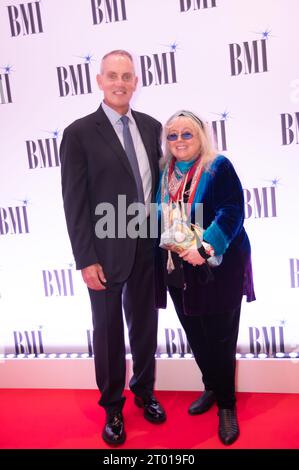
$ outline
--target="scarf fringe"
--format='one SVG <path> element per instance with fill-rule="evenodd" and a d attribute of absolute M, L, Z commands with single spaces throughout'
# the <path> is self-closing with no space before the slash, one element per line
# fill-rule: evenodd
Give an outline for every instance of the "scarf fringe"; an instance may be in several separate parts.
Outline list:
<path fill-rule="evenodd" d="M 168 252 L 167 267 L 167 271 L 169 275 L 175 268 L 172 257 L 171 251 L 169 249 Z"/>

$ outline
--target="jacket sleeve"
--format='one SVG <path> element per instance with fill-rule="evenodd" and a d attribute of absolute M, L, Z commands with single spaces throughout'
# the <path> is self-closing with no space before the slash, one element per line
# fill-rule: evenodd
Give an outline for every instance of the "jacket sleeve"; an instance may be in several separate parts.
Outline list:
<path fill-rule="evenodd" d="M 98 262 L 94 244 L 94 228 L 92 224 L 88 194 L 87 170 L 88 172 L 86 156 L 78 137 L 73 129 L 67 128 L 64 133 L 60 148 L 62 191 L 66 221 L 68 232 L 70 239 L 77 269 L 81 269 Z"/>
<path fill-rule="evenodd" d="M 204 240 L 212 245 L 217 256 L 222 254 L 226 251 L 230 244 L 239 232 L 243 225 L 244 219 L 244 199 L 242 187 L 239 179 L 231 162 L 226 157 L 220 157 L 216 163 L 214 170 L 214 174 L 211 179 L 211 197 L 215 215 L 214 219 L 204 232 Z"/>

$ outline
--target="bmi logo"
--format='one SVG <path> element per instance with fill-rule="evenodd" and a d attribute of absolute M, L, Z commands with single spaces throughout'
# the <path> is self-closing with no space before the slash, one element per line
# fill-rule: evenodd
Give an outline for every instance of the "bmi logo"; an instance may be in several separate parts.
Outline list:
<path fill-rule="evenodd" d="M 169 52 L 164 52 L 160 54 L 156 53 L 150 55 L 146 55 L 140 56 L 140 62 L 142 82 L 143 87 L 154 85 L 160 85 L 177 83 L 175 55 L 174 50 Z"/>
<path fill-rule="evenodd" d="M 272 326 L 268 328 L 265 325 L 259 328 L 255 327 L 249 327 L 250 353 L 256 355 L 260 353 L 264 353 L 275 356 L 277 352 L 285 353 L 284 342 L 284 331 L 282 326 L 277 326 L 279 327 Z"/>
<path fill-rule="evenodd" d="M 297 145 L 299 142 L 299 112 L 295 112 L 293 115 L 289 113 L 287 113 L 281 114 L 281 123 L 282 141 L 282 145 L 289 145 L 295 142 Z"/>
<path fill-rule="evenodd" d="M 56 130 L 51 133 L 53 136 L 52 138 L 29 140 L 26 141 L 26 147 L 28 162 L 29 169 L 44 168 L 58 167 L 60 164 L 58 146 L 58 137 L 60 131 Z"/>
<path fill-rule="evenodd" d="M 23 206 L 5 207 L 0 207 L 0 235 L 7 235 L 11 234 L 14 235 L 25 234 L 29 233 L 29 228 L 27 208 L 27 204 L 26 202 Z"/>
<path fill-rule="evenodd" d="M 82 95 L 92 93 L 91 85 L 90 72 L 90 64 L 91 56 L 89 55 L 85 57 L 86 62 L 73 65 L 61 66 L 57 67 L 57 74 L 59 89 L 59 96 L 61 97 Z"/>
<path fill-rule="evenodd" d="M 42 19 L 40 5 L 40 0 L 35 2 L 25 3 L 24 4 L 14 5 L 7 6 L 8 10 L 8 15 L 12 38 L 20 35 L 21 34 L 24 36 L 42 33 L 43 31 Z"/>
<path fill-rule="evenodd" d="M 0 104 L 3 104 L 12 103 L 12 98 L 10 82 L 10 76 L 11 66 L 7 65 L 6 67 L 0 67 L 4 69 L 5 73 L 0 74 Z"/>
<path fill-rule="evenodd" d="M 185 12 L 191 9 L 196 10 L 209 8 L 216 7 L 216 0 L 180 0 L 180 10 L 181 12 Z"/>
<path fill-rule="evenodd" d="M 291 284 L 291 288 L 299 288 L 299 259 L 291 259 L 289 260 L 290 264 L 290 274 Z"/>
<path fill-rule="evenodd" d="M 165 329 L 166 351 L 169 357 L 172 357 L 173 354 L 179 354 L 182 356 L 186 353 L 192 353 L 192 352 L 188 343 L 183 333 L 181 328 L 174 329 L 168 328 Z"/>
<path fill-rule="evenodd" d="M 244 195 L 244 200 L 245 218 L 268 218 L 277 217 L 276 194 L 276 189 L 275 185 L 270 187 L 267 187 L 247 189 L 243 189 Z"/>
<path fill-rule="evenodd" d="M 86 330 L 87 336 L 87 343 L 88 353 L 89 357 L 92 357 L 94 353 L 93 352 L 93 347 L 92 334 L 92 330 L 88 330 L 90 329 Z"/>
<path fill-rule="evenodd" d="M 218 120 L 211 121 L 210 125 L 212 129 L 213 136 L 215 137 L 217 148 L 220 151 L 226 151 L 227 149 L 226 127 L 226 122 L 228 118 L 230 113 L 229 112 L 225 110 L 224 112 L 218 113 L 217 114 L 222 118 Z"/>
<path fill-rule="evenodd" d="M 231 71 L 231 76 L 236 76 L 242 74 L 249 74 L 266 72 L 268 71 L 267 54 L 267 39 L 259 39 L 261 40 L 247 41 L 240 44 L 236 43 L 229 44 L 230 61 Z"/>
<path fill-rule="evenodd" d="M 93 23 L 95 25 L 100 24 L 104 22 L 106 23 L 110 23 L 122 21 L 127 21 L 126 6 L 125 0 L 91 0 Z"/>
<path fill-rule="evenodd" d="M 28 331 L 30 330 L 20 331 L 14 331 L 13 333 L 14 337 L 15 351 L 16 354 L 33 354 L 36 356 L 45 352 L 44 351 L 41 329 L 37 330 Z"/>
<path fill-rule="evenodd" d="M 74 287 L 72 274 L 72 269 L 54 269 L 52 270 L 44 270 L 42 271 L 44 291 L 46 297 L 51 297 L 56 296 L 63 297 L 70 296 L 74 296 Z"/>

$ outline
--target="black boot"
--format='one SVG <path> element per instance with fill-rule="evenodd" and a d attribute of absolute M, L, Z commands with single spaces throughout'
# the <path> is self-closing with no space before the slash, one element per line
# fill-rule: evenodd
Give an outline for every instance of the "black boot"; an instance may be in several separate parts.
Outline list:
<path fill-rule="evenodd" d="M 219 409 L 218 415 L 219 417 L 219 426 L 218 431 L 219 437 L 222 443 L 226 445 L 230 445 L 238 438 L 239 434 L 239 428 L 236 413 L 236 409 L 234 408 L 232 409 Z"/>
<path fill-rule="evenodd" d="M 201 396 L 195 401 L 191 404 L 188 410 L 189 414 L 193 415 L 200 414 L 201 414 L 209 410 L 216 401 L 216 397 L 213 391 L 211 390 L 205 390 Z"/>

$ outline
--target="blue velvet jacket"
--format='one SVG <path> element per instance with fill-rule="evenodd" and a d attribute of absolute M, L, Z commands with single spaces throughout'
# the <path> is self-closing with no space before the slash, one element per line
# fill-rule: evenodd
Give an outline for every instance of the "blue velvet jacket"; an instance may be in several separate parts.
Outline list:
<path fill-rule="evenodd" d="M 255 300 L 251 263 L 251 253 L 250 242 L 243 226 L 244 218 L 244 203 L 242 186 L 231 162 L 224 156 L 218 155 L 212 163 L 208 170 L 204 171 L 199 182 L 195 197 L 194 204 L 203 203 L 203 216 L 204 240 L 214 247 L 216 255 L 223 255 L 222 263 L 212 269 L 214 279 L 206 284 L 203 284 L 201 267 L 194 267 L 189 263 L 183 261 L 181 270 L 184 306 L 186 314 L 193 315 L 220 314 L 237 307 L 241 304 L 243 295 L 247 295 L 247 301 Z M 166 308 L 167 296 L 167 285 L 170 278 L 166 271 L 167 251 L 161 248 L 157 249 L 156 265 L 156 300 L 158 308 Z M 157 201 L 160 202 L 161 195 L 158 190 Z"/>

